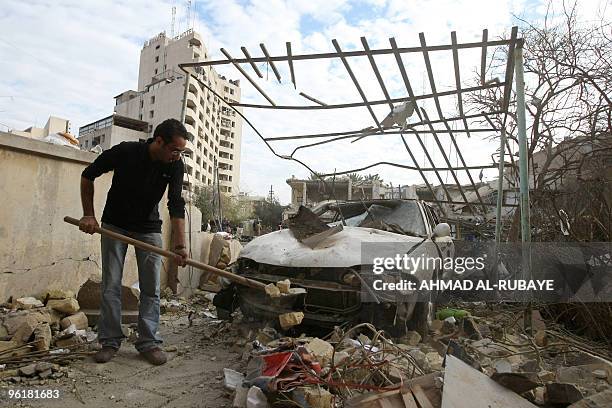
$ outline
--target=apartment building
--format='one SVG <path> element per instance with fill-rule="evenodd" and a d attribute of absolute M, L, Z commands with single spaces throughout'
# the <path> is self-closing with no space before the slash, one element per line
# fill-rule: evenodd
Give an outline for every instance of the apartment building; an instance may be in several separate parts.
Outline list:
<path fill-rule="evenodd" d="M 36 139 L 41 139 L 54 133 L 58 133 L 62 132 L 69 133 L 70 131 L 70 124 L 69 120 L 60 118 L 54 116 L 50 116 L 47 121 L 45 126 L 42 128 L 32 126 L 22 131 L 16 130 L 10 130 L 9 133 L 15 134 L 21 136 L 28 137 Z"/>
<path fill-rule="evenodd" d="M 146 122 L 118 115 L 115 114 L 86 125 L 79 128 L 79 142 L 82 149 L 89 150 L 96 146 L 100 146 L 102 150 L 106 150 L 113 146 L 125 141 L 145 141 L 149 136 L 148 130 L 149 124 Z"/>
<path fill-rule="evenodd" d="M 185 156 L 186 171 L 184 179 L 184 188 L 192 191 L 196 188 L 214 184 L 217 167 L 220 191 L 234 195 L 239 193 L 242 126 L 242 119 L 226 104 L 240 101 L 240 81 L 227 79 L 209 67 L 198 68 L 194 76 L 189 76 L 178 67 L 179 63 L 200 62 L 208 60 L 208 53 L 199 33 L 189 30 L 173 38 L 169 38 L 163 32 L 145 42 L 140 54 L 138 89 L 125 91 L 115 97 L 114 118 L 125 124 L 125 119 L 134 119 L 137 128 L 146 122 L 145 133 L 150 136 L 157 125 L 167 118 L 177 118 L 183 122 L 189 134 Z M 103 148 L 122 142 L 125 131 L 116 127 L 109 132 L 104 132 L 105 143 L 99 142 Z M 132 134 L 131 138 L 142 139 L 138 134 Z M 98 122 L 106 120 L 106 126 L 110 118 L 105 118 Z M 121 136 L 115 137 L 117 131 L 121 132 Z"/>

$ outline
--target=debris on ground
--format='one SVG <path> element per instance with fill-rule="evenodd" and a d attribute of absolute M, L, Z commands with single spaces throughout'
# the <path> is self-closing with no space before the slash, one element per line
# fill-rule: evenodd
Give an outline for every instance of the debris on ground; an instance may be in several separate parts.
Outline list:
<path fill-rule="evenodd" d="M 392 338 L 368 323 L 359 324 L 347 330 L 338 327 L 326 337 L 284 337 L 270 326 L 249 335 L 242 358 L 249 363 L 242 373 L 227 371 L 225 377 L 226 389 L 233 389 L 233 407 L 250 407 L 247 395 L 251 395 L 254 406 L 295 406 L 324 408 L 341 407 L 520 407 L 553 406 L 599 407 L 610 406 L 612 396 L 608 381 L 612 372 L 609 350 L 576 338 L 534 313 L 531 328 L 536 329 L 533 335 L 529 333 L 519 314 L 510 307 L 502 305 L 494 309 L 485 304 L 474 304 L 470 307 L 442 309 L 430 326 L 429 335 L 424 337 L 412 330 L 397 338 Z M 548 341 L 544 343 L 536 340 L 540 331 L 545 333 Z M 291 325 L 290 333 L 296 333 L 300 326 Z M 466 399 L 466 394 L 479 397 Z"/>
<path fill-rule="evenodd" d="M 396 339 L 368 323 L 336 328 L 325 336 L 314 336 L 300 332 L 303 313 L 295 312 L 280 316 L 278 321 L 257 322 L 243 316 L 239 310 L 232 313 L 229 321 L 219 319 L 213 301 L 218 294 L 197 290 L 188 298 L 175 295 L 170 291 L 163 291 L 161 300 L 162 322 L 179 334 L 189 329 L 210 347 L 231 351 L 237 359 L 216 374 L 219 389 L 226 393 L 228 405 L 238 408 L 284 406 L 298 406 L 316 408 L 357 407 L 530 407 L 537 406 L 606 407 L 612 404 L 610 384 L 612 369 L 610 350 L 604 345 L 580 338 L 533 312 L 530 326 L 523 321 L 525 315 L 518 306 L 481 304 L 463 304 L 440 310 L 425 336 L 415 331 L 406 331 Z M 51 290 L 40 297 L 23 297 L 5 304 L 0 311 L 0 384 L 41 385 L 51 382 L 70 381 L 70 364 L 93 353 L 96 334 L 74 294 Z M 201 351 L 196 343 L 164 344 L 164 350 L 172 356 L 190 359 Z M 137 339 L 137 324 L 122 324 L 122 331 L 130 343 Z M 291 293 L 291 281 L 271 285 L 282 295 Z M 205 360 L 218 364 L 218 355 L 208 353 Z M 467 400 L 466 395 L 479 395 Z"/>
<path fill-rule="evenodd" d="M 68 370 L 65 366 L 72 361 L 81 359 L 93 353 L 93 343 L 97 337 L 96 333 L 89 327 L 86 315 L 80 311 L 80 306 L 71 291 L 51 290 L 39 297 L 22 297 L 4 304 L 0 309 L 0 368 L 0 382 L 12 384 L 43 384 L 50 380 L 55 380 L 65 376 Z"/>

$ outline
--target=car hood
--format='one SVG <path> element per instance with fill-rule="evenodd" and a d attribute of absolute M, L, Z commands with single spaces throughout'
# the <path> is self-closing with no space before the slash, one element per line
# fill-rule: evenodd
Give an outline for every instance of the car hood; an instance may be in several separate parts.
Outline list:
<path fill-rule="evenodd" d="M 393 257 L 398 253 L 405 253 L 424 239 L 370 228 L 358 227 L 345 227 L 342 231 L 328 237 L 312 249 L 298 241 L 288 229 L 273 232 L 259 237 L 251 241 L 241 250 L 240 258 L 246 258 L 259 263 L 289 267 L 306 267 L 310 268 L 323 267 L 350 267 L 364 264 L 362 257 L 362 243 L 388 243 L 394 245 L 384 245 L 382 252 L 376 252 L 378 257 Z M 413 255 L 417 256 L 421 253 L 417 250 Z"/>

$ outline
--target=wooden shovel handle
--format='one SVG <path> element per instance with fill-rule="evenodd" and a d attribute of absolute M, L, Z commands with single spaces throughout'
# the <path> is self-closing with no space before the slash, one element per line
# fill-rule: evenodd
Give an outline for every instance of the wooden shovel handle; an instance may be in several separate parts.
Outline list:
<path fill-rule="evenodd" d="M 263 290 L 265 290 L 265 284 L 242 276 L 236 275 L 230 272 L 219 269 L 187 257 L 186 264 L 194 267 L 226 278 L 241 285 Z M 95 232 L 104 235 L 133 246 L 142 249 L 159 254 L 168 258 L 176 258 L 177 254 L 175 253 L 135 239 L 100 227 L 95 227 Z M 64 217 L 65 222 L 79 227 L 79 220 L 68 216 Z"/>

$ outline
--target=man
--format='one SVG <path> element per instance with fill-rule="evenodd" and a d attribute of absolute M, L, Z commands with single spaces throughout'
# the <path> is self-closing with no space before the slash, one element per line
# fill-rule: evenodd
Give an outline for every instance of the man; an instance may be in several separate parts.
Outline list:
<path fill-rule="evenodd" d="M 102 153 L 96 160 L 83 171 L 81 181 L 81 197 L 83 213 L 79 226 L 82 231 L 92 234 L 98 225 L 93 206 L 94 186 L 95 178 L 110 171 L 114 172 L 101 221 L 102 227 L 156 246 L 161 247 L 161 222 L 158 212 L 158 204 L 168 186 L 168 206 L 172 227 L 172 249 L 179 265 L 184 266 L 187 255 L 184 239 L 184 225 L 185 203 L 181 195 L 184 169 L 181 154 L 186 148 L 187 132 L 183 124 L 174 119 L 168 119 L 157 126 L 151 139 L 146 142 L 123 142 Z M 93 357 L 98 364 L 108 362 L 116 353 L 124 336 L 121 329 L 121 286 L 124 262 L 128 244 L 103 236 L 101 238 L 102 271 L 102 288 L 100 318 L 98 324 L 98 338 L 103 348 Z M 157 333 L 160 313 L 160 276 L 161 256 L 135 247 L 138 269 L 140 296 L 139 303 L 138 338 L 135 347 L 151 364 L 160 365 L 166 363 L 166 356 L 160 347 L 162 340 Z"/>

